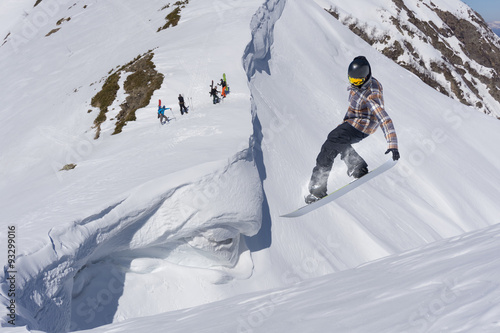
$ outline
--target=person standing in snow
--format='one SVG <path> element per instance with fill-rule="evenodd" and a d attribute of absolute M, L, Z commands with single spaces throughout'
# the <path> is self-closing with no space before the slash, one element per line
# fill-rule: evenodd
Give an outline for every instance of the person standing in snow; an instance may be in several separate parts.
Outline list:
<path fill-rule="evenodd" d="M 169 121 L 168 117 L 164 115 L 165 110 L 169 109 L 171 108 L 167 108 L 164 106 L 159 106 L 158 113 L 158 117 L 160 120 L 160 122 L 162 125 Z M 165 119 L 165 121 L 162 120 Z"/>
<path fill-rule="evenodd" d="M 210 94 L 213 98 L 213 104 L 215 104 L 219 102 L 219 100 L 217 88 L 216 86 L 212 86 L 210 93 Z"/>
<path fill-rule="evenodd" d="M 350 64 L 348 68 L 348 78 L 350 83 L 349 92 L 349 107 L 342 123 L 329 133 L 327 139 L 322 146 L 314 167 L 309 185 L 310 194 L 306 198 L 306 203 L 312 203 L 326 196 L 328 177 L 333 165 L 334 159 L 340 154 L 341 158 L 346 164 L 348 169 L 347 174 L 356 178 L 360 178 L 368 173 L 368 166 L 364 159 L 355 151 L 351 145 L 359 142 L 375 132 L 378 126 L 382 128 L 388 145 L 387 154 L 391 151 L 393 160 L 398 160 L 400 156 L 395 128 L 391 119 L 385 110 L 383 98 L 383 88 L 379 81 L 372 76 L 370 64 L 364 56 L 357 56 Z"/>
<path fill-rule="evenodd" d="M 219 85 L 221 86 L 221 92 L 222 98 L 225 98 L 226 96 L 226 88 L 227 84 L 225 80 L 224 82 L 224 79 L 221 79 L 221 81 Z"/>
<path fill-rule="evenodd" d="M 180 94 L 179 93 L 179 97 L 178 97 L 180 109 L 181 114 L 182 116 L 185 112 L 187 115 L 188 111 L 188 110 L 186 106 L 185 105 L 183 96 Z"/>

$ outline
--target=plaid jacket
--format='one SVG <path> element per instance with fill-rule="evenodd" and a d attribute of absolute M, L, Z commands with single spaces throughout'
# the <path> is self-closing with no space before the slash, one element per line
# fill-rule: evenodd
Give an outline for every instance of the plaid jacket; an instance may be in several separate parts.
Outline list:
<path fill-rule="evenodd" d="M 349 105 L 348 110 L 344 118 L 344 122 L 347 122 L 360 131 L 367 134 L 373 134 L 379 125 L 383 131 L 388 144 L 388 149 L 398 148 L 397 138 L 394 126 L 390 117 L 384 109 L 383 92 L 383 88 L 379 81 L 372 77 L 367 83 L 360 88 L 352 86 L 349 87 L 350 94 L 349 99 Z"/>

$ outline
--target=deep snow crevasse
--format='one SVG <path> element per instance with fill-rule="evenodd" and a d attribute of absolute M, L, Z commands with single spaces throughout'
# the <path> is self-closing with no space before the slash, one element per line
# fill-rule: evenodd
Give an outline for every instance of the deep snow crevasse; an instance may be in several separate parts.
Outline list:
<path fill-rule="evenodd" d="M 271 234 L 271 216 L 267 198 L 264 187 L 264 181 L 267 177 L 266 172 L 262 149 L 262 143 L 263 137 L 262 128 L 257 111 L 258 107 L 254 98 L 254 87 L 252 81 L 256 72 L 265 72 L 270 75 L 269 61 L 271 60 L 271 47 L 274 40 L 273 36 L 274 26 L 281 16 L 285 7 L 286 0 L 267 0 L 263 4 L 256 12 L 253 16 L 250 25 L 252 38 L 245 50 L 242 59 L 243 66 L 247 75 L 249 89 L 251 96 L 251 107 L 253 127 L 253 133 L 250 139 L 250 151 L 257 167 L 262 186 L 263 201 L 262 206 L 262 224 L 258 234 L 245 240 L 249 249 L 253 252 L 257 251 L 270 247 L 272 239 Z"/>

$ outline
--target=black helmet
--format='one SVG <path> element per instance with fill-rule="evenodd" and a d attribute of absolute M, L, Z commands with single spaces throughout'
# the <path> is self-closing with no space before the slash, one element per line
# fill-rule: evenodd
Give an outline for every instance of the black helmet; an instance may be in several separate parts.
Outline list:
<path fill-rule="evenodd" d="M 371 76 L 371 68 L 369 63 L 367 59 L 363 56 L 357 56 L 350 64 L 348 70 L 348 77 L 351 84 L 357 86 L 362 86 L 365 82 L 369 80 Z"/>

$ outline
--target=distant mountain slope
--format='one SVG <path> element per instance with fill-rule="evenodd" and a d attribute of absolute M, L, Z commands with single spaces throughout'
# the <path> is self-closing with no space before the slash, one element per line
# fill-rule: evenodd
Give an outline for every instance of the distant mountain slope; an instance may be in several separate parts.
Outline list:
<path fill-rule="evenodd" d="M 498 78 L 500 71 L 500 38 L 495 35 L 480 15 L 459 0 L 448 1 L 436 0 L 390 0 L 375 0 L 370 3 L 371 10 L 359 10 L 363 6 L 356 2 L 341 2 L 324 0 L 319 2 L 337 19 L 379 51 L 416 75 L 433 88 L 467 105 L 473 106 L 483 112 L 500 118 L 500 82 Z"/>

